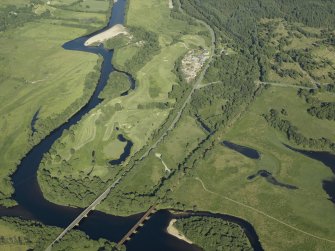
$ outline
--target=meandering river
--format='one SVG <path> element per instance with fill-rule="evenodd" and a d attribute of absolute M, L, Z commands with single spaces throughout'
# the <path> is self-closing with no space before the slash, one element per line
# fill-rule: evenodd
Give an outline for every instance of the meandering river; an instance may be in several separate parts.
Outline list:
<path fill-rule="evenodd" d="M 100 55 L 104 58 L 101 69 L 101 75 L 94 92 L 87 104 L 75 114 L 66 122 L 52 132 L 30 151 L 27 154 L 22 160 L 16 171 L 12 176 L 12 179 L 15 190 L 13 197 L 19 204 L 12 208 L 4 208 L 0 207 L 0 216 L 10 216 L 39 221 L 47 225 L 65 228 L 83 209 L 69 207 L 58 205 L 48 201 L 44 198 L 39 186 L 37 179 L 37 171 L 44 154 L 48 152 L 56 140 L 60 138 L 64 130 L 68 129 L 79 121 L 102 101 L 99 97 L 100 92 L 103 90 L 108 80 L 109 74 L 115 70 L 112 64 L 113 51 L 109 51 L 102 46 L 96 47 L 88 47 L 84 46 L 84 42 L 90 37 L 107 29 L 117 24 L 123 24 L 124 20 L 126 5 L 126 0 L 119 0 L 113 4 L 112 14 L 108 24 L 105 28 L 90 35 L 78 38 L 64 44 L 63 48 L 67 50 L 81 51 Z M 166 230 L 170 220 L 174 218 L 186 217 L 194 215 L 216 217 L 239 224 L 243 228 L 255 250 L 262 250 L 256 233 L 251 224 L 241 219 L 227 215 L 219 214 L 213 214 L 205 212 L 187 212 L 182 215 L 175 215 L 167 210 L 163 210 L 156 212 L 152 217 L 132 240 L 126 243 L 127 250 L 132 251 L 144 250 L 149 251 L 197 251 L 202 250 L 198 247 L 190 244 L 168 234 Z M 90 215 L 81 222 L 78 229 L 84 232 L 93 239 L 104 238 L 116 242 L 120 240 L 123 236 L 140 218 L 144 214 L 139 214 L 126 217 L 113 216 L 99 211 L 93 211 Z M 129 141 L 124 153 L 118 161 L 122 162 L 130 153 L 129 149 L 132 145 Z M 126 73 L 131 82 L 130 90 L 135 90 L 135 82 L 131 75 Z M 37 112 L 33 120 L 32 129 L 38 116 Z M 121 140 L 125 140 L 121 134 Z M 143 212 L 147 209 L 143 207 Z M 128 94 L 128 90 L 124 95 Z"/>

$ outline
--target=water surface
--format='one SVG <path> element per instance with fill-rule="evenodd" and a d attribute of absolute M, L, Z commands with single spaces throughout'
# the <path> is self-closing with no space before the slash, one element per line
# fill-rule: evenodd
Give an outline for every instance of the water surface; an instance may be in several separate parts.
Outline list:
<path fill-rule="evenodd" d="M 230 149 L 231 149 L 249 158 L 254 159 L 259 159 L 260 157 L 260 155 L 258 151 L 249 147 L 244 146 L 240 145 L 227 141 L 223 141 L 222 144 Z"/>

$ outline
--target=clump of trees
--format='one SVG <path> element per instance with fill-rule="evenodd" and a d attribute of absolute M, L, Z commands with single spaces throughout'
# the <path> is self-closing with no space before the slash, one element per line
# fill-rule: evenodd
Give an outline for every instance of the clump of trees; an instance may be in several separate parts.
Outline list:
<path fill-rule="evenodd" d="M 319 93 L 322 92 L 326 92 L 335 93 L 335 84 L 329 84 L 327 85 L 323 85 L 318 87 L 318 89 L 306 90 L 302 90 L 301 88 L 298 92 L 298 96 L 303 97 L 308 104 L 312 105 L 312 107 L 311 107 L 307 110 L 309 114 L 318 118 L 321 119 L 335 120 L 335 102 L 322 102 L 315 96 Z"/>
<path fill-rule="evenodd" d="M 110 74 L 110 75 L 107 83 L 103 91 L 100 93 L 99 98 L 104 99 L 112 99 L 116 97 L 118 97 L 130 89 L 130 82 L 128 76 L 124 73 L 115 71 Z"/>
<path fill-rule="evenodd" d="M 114 49 L 118 49 L 124 47 L 122 46 L 126 46 L 129 42 L 129 38 L 125 35 L 120 34 L 120 35 L 117 36 L 108 40 L 104 43 L 104 47 L 110 50 Z"/>
<path fill-rule="evenodd" d="M 103 181 L 100 177 L 96 176 L 91 177 L 86 175 L 85 176 L 83 172 L 79 179 L 70 175 L 63 177 L 53 176 L 50 171 L 45 168 L 49 165 L 43 163 L 38 172 L 38 178 L 41 185 L 44 189 L 51 192 L 46 193 L 48 194 L 50 200 L 57 199 L 57 195 L 62 194 L 62 198 L 70 205 L 84 207 L 90 204 L 103 191 L 107 188 L 109 181 Z M 66 162 L 60 164 L 64 167 L 62 170 L 66 168 L 71 168 L 70 164 Z M 48 158 L 47 156 L 42 160 L 48 162 Z M 56 196 L 55 198 L 52 196 Z"/>
<path fill-rule="evenodd" d="M 335 151 L 335 143 L 330 140 L 326 138 L 322 138 L 316 139 L 312 138 L 308 138 L 299 132 L 297 128 L 295 126 L 294 127 L 290 121 L 282 119 L 280 114 L 277 110 L 273 109 L 271 109 L 268 114 L 263 114 L 263 116 L 270 126 L 286 134 L 287 138 L 295 143 L 295 144 L 319 150 L 328 150 Z"/>
<path fill-rule="evenodd" d="M 191 216 L 193 217 L 178 219 L 176 222 L 176 227 L 188 238 L 193 241 L 207 251 L 230 250 L 240 250 L 249 251 L 253 250 L 247 237 L 241 227 L 234 223 L 229 222 L 218 218 L 209 217 Z"/>

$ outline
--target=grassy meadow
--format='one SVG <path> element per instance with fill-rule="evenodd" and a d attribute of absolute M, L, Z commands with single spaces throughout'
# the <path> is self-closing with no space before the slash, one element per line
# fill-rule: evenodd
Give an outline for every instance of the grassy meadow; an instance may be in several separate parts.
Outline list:
<path fill-rule="evenodd" d="M 334 241 L 334 206 L 322 188 L 322 181 L 333 177 L 331 170 L 320 162 L 311 159 L 286 148 L 282 143 L 291 144 L 285 137 L 269 126 L 261 115 L 271 108 L 285 106 L 292 122 L 298 124 L 297 116 L 293 116 L 295 112 L 302 111 L 299 106 L 300 101 L 298 97 L 290 95 L 290 91 L 294 93 L 294 89 L 273 87 L 263 93 L 248 110 L 245 115 L 230 128 L 218 134 L 217 143 L 196 166 L 191 175 L 173 183 L 172 187 L 175 187 L 170 195 L 174 200 L 186 205 L 189 209 L 195 205 L 198 210 L 206 210 L 231 214 L 245 219 L 253 225 L 265 250 L 331 250 L 335 248 L 335 244 L 311 236 L 301 232 L 304 231 L 321 238 L 329 239 Z M 261 153 L 261 160 L 252 160 L 219 144 L 222 140 L 226 140 L 255 149 Z M 269 170 L 279 181 L 297 186 L 298 190 L 291 190 L 271 184 L 260 178 L 248 182 L 247 177 L 262 169 Z M 322 120 L 317 123 L 326 128 L 321 131 L 328 135 L 334 133 L 331 126 Z M 318 124 L 310 118 L 311 124 L 310 131 L 303 132 L 312 137 L 318 130 L 317 126 L 313 129 L 313 123 Z M 277 220 L 301 230 L 298 231 L 278 222 Z M 302 117 L 298 129 L 302 129 L 303 121 L 307 122 Z"/>
<path fill-rule="evenodd" d="M 74 12 L 70 14 L 72 18 L 70 22 L 63 18 L 67 11 L 54 8 L 52 16 L 27 22 L 23 26 L 1 32 L 0 43 L 2 49 L 0 53 L 0 86 L 1 90 L 0 99 L 0 112 L 1 116 L 0 125 L 2 132 L 0 136 L 0 147 L 1 151 L 0 162 L 0 184 L 1 198 L 8 203 L 7 199 L 13 191 L 8 177 L 15 169 L 19 161 L 31 146 L 28 141 L 32 133 L 30 124 L 35 113 L 40 110 L 37 122 L 62 114 L 74 101 L 83 95 L 85 78 L 88 73 L 92 71 L 98 59 L 96 55 L 80 52 L 67 51 L 62 48 L 62 44 L 86 33 L 91 27 L 87 23 L 86 28 L 77 28 L 72 24 L 81 24 L 94 16 L 100 16 L 102 23 L 107 15 L 93 13 L 88 16 L 81 12 Z M 18 0 L 11 4 L 19 4 Z M 7 2 L 0 4 L 5 7 Z"/>

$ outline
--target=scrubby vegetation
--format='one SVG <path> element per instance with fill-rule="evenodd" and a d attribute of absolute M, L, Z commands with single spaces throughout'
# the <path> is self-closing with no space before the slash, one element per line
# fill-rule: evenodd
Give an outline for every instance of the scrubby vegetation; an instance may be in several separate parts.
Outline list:
<path fill-rule="evenodd" d="M 0 6 L 0 31 L 5 31 L 9 29 L 13 29 L 24 25 L 25 23 L 33 21 L 41 18 L 45 18 L 50 17 L 50 11 L 48 10 L 40 14 L 40 15 L 34 12 L 34 5 L 36 1 L 31 0 L 29 4 L 28 2 L 25 6 L 22 6 L 10 5 Z"/>

